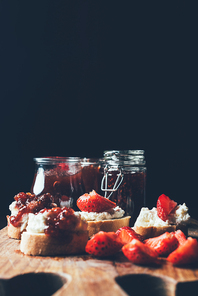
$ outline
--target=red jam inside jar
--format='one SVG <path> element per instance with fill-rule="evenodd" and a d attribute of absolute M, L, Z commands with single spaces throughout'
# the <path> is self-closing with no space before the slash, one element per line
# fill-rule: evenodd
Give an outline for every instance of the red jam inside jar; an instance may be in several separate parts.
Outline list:
<path fill-rule="evenodd" d="M 103 162 L 103 160 L 102 159 L 94 158 L 85 158 L 81 160 L 82 170 L 82 180 L 84 187 L 84 193 L 88 193 L 94 190 L 98 193 L 101 191 L 101 181 L 103 176 L 101 173 L 101 166 Z"/>
<path fill-rule="evenodd" d="M 125 150 L 123 151 L 108 151 L 104 152 L 104 163 L 102 167 L 102 171 L 103 177 L 101 184 L 101 190 L 104 196 L 108 198 L 114 202 L 119 206 L 125 211 L 125 216 L 131 216 L 131 225 L 133 225 L 142 207 L 144 207 L 146 203 L 146 196 L 145 192 L 146 180 L 146 171 L 144 155 L 144 150 Z"/>
<path fill-rule="evenodd" d="M 37 196 L 46 193 L 50 193 L 56 200 L 58 199 L 61 207 L 71 207 L 75 210 L 79 210 L 76 205 L 76 201 L 84 192 L 84 188 L 82 182 L 82 169 L 80 159 L 79 157 L 44 157 L 42 158 L 35 158 L 36 166 L 36 171 L 31 189 L 31 192 Z"/>

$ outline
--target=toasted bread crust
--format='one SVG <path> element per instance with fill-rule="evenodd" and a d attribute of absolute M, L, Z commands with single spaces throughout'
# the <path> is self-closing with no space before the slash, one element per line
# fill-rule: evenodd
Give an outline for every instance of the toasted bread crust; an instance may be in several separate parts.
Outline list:
<path fill-rule="evenodd" d="M 38 255 L 45 256 L 64 255 L 77 254 L 84 253 L 85 251 L 85 247 L 88 240 L 88 231 L 81 231 L 83 232 L 78 231 L 80 232 L 75 232 L 71 234 L 72 236 L 70 240 L 68 241 L 64 239 L 48 236 L 43 233 L 37 233 L 39 234 L 33 233 L 23 232 L 21 238 L 20 249 L 24 254 L 36 256 Z"/>
<path fill-rule="evenodd" d="M 7 216 L 7 226 L 8 236 L 11 238 L 20 240 L 21 238 L 21 227 L 17 227 L 13 226 L 10 222 L 10 216 Z"/>
<path fill-rule="evenodd" d="M 183 224 L 179 224 L 177 225 L 173 225 L 157 227 L 151 226 L 150 227 L 136 226 L 133 228 L 138 234 L 142 235 L 145 239 L 148 238 L 156 237 L 166 232 L 173 232 L 179 229 L 181 229 L 186 235 L 187 233 L 187 226 Z"/>
<path fill-rule="evenodd" d="M 125 217 L 117 219 L 106 220 L 94 221 L 87 221 L 88 225 L 89 238 L 95 234 L 100 231 L 111 232 L 115 232 L 120 228 L 124 226 L 129 226 L 130 218 L 132 217 L 128 216 L 126 217 Z"/>

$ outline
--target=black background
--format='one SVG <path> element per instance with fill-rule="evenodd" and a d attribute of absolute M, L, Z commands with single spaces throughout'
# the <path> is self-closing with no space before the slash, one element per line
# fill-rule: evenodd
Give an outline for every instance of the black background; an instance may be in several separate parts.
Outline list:
<path fill-rule="evenodd" d="M 147 168 L 147 206 L 154 206 L 159 195 L 164 193 L 178 202 L 186 202 L 193 217 L 198 219 L 197 208 L 197 81 L 197 24 L 198 14 L 196 2 L 186 1 L 53 1 L 16 1 L 0 1 L 1 43 L 0 49 L 2 78 L 0 82 L 1 108 L 0 124 L 1 128 L 1 200 L 0 214 L 4 218 L 9 213 L 8 206 L 12 201 L 14 195 L 21 191 L 30 191 L 34 173 L 33 157 L 54 155 L 67 156 L 100 157 L 106 149 L 142 149 L 146 150 Z"/>

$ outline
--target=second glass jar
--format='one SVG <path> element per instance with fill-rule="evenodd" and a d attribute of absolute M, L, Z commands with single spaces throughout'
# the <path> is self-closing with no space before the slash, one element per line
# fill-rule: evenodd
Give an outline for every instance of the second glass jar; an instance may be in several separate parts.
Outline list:
<path fill-rule="evenodd" d="M 103 191 L 103 195 L 116 203 L 120 207 L 125 210 L 125 215 L 131 215 L 131 225 L 133 225 L 136 219 L 139 214 L 140 210 L 146 203 L 146 191 L 145 193 L 146 185 L 146 164 L 144 154 L 144 150 L 131 150 L 117 151 L 114 150 L 110 151 L 104 151 L 103 175 L 104 174 L 101 184 L 101 191 Z"/>

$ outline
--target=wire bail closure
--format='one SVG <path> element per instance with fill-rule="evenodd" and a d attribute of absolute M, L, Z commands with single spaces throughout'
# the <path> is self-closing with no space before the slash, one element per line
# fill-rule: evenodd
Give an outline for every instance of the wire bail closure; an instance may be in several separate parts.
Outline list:
<path fill-rule="evenodd" d="M 123 175 L 122 171 L 120 167 L 120 171 L 117 175 L 117 178 L 114 184 L 113 188 L 110 189 L 109 190 L 107 185 L 108 181 L 108 176 L 109 172 L 108 167 L 107 165 L 104 169 L 104 175 L 101 182 L 101 190 L 105 192 L 105 193 L 104 197 L 109 199 L 110 197 L 113 193 L 113 192 L 117 191 L 123 180 L 124 176 L 124 173 Z M 108 196 L 107 195 L 108 192 L 111 192 Z"/>

